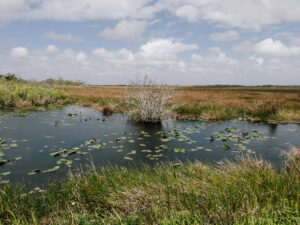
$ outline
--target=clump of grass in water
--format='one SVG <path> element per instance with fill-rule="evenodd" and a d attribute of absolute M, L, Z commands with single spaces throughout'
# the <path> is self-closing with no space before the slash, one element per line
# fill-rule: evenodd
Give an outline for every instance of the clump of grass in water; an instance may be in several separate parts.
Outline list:
<path fill-rule="evenodd" d="M 300 150 L 293 150 L 286 163 L 286 169 L 279 171 L 275 170 L 270 164 L 260 160 L 246 157 L 238 159 L 235 163 L 227 161 L 216 167 L 203 165 L 199 163 L 193 164 L 184 164 L 180 163 L 159 165 L 153 168 L 145 165 L 141 168 L 124 169 L 120 168 L 102 168 L 98 171 L 92 170 L 85 174 L 81 173 L 70 177 L 68 181 L 59 181 L 48 185 L 44 191 L 38 190 L 30 194 L 24 194 L 25 190 L 19 186 L 14 188 L 7 186 L 0 191 L 0 222 L 7 224 L 21 224 L 33 222 L 33 214 L 37 224 L 173 224 L 299 224 L 300 220 L 299 206 L 300 202 L 300 173 L 295 168 L 299 168 L 300 164 L 299 160 Z"/>
<path fill-rule="evenodd" d="M 127 87 L 126 98 L 127 105 L 129 105 L 128 112 L 130 119 L 136 122 L 146 122 L 155 123 L 160 122 L 164 119 L 168 117 L 172 114 L 172 110 L 170 106 L 170 101 L 173 96 L 174 92 L 174 88 L 163 84 L 159 84 L 149 77 L 145 76 L 144 78 L 140 79 L 137 78 L 135 81 L 131 81 L 131 85 Z"/>
<path fill-rule="evenodd" d="M 61 90 L 51 89 L 36 85 L 31 85 L 20 82 L 14 81 L 9 81 L 4 79 L 0 79 L 0 108 L 21 108 L 41 106 L 47 106 L 51 104 L 63 103 L 67 98 L 67 94 Z"/>

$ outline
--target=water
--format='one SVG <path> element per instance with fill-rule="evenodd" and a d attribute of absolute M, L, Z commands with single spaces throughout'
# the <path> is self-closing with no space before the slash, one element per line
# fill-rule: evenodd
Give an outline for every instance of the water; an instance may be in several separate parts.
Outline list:
<path fill-rule="evenodd" d="M 200 161 L 204 163 L 218 163 L 225 159 L 234 160 L 237 156 L 249 154 L 271 162 L 276 168 L 280 168 L 284 159 L 280 152 L 289 150 L 292 146 L 300 147 L 300 126 L 292 124 L 280 124 L 252 123 L 234 120 L 218 122 L 184 121 L 165 121 L 161 124 L 135 124 L 130 122 L 121 114 L 115 114 L 111 116 L 104 116 L 99 112 L 92 109 L 75 106 L 71 106 L 58 111 L 35 112 L 29 113 L 25 116 L 18 116 L 13 113 L 3 113 L 0 117 L 0 137 L 5 141 L 0 148 L 0 181 L 13 183 L 24 182 L 31 185 L 41 185 L 54 178 L 64 178 L 69 170 L 83 169 L 92 162 L 97 166 L 115 165 L 120 166 L 137 166 L 142 163 L 153 164 L 163 161 L 172 162 L 179 161 Z M 45 172 L 53 168 L 57 171 Z"/>

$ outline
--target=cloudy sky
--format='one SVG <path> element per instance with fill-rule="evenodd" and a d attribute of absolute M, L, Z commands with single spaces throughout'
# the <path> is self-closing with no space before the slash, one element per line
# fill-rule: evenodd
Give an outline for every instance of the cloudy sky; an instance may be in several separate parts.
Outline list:
<path fill-rule="evenodd" d="M 300 85 L 300 0 L 294 0 L 104 0 L 0 0 L 0 74 L 14 73 L 27 79 L 63 78 L 75 80 L 79 79 L 93 84 L 125 84 L 135 76 L 149 75 L 161 81 L 181 85 L 236 84 L 250 85 L 275 84 Z"/>

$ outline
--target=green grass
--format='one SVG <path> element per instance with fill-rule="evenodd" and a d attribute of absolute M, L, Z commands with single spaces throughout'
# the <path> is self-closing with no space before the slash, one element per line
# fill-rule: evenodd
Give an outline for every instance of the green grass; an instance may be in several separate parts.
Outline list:
<path fill-rule="evenodd" d="M 103 168 L 71 176 L 67 181 L 58 181 L 49 185 L 44 191 L 37 190 L 25 195 L 26 189 L 19 187 L 13 187 L 7 186 L 0 191 L 0 220 L 2 224 L 163 224 L 167 225 L 196 224 L 300 224 L 300 153 L 296 150 L 289 155 L 284 169 L 277 171 L 268 163 L 255 159 L 245 158 L 239 159 L 236 163 L 228 162 L 216 167 L 199 164 L 181 164 L 159 165 L 154 168 L 146 165 L 139 169 Z"/>
<path fill-rule="evenodd" d="M 189 105 L 185 104 L 187 105 L 182 105 L 176 108 L 175 112 L 181 116 L 187 115 L 191 115 L 197 117 L 199 116 L 204 119 L 215 120 L 223 120 L 241 117 L 245 116 L 244 110 L 242 108 L 234 107 L 230 107 L 211 105 Z"/>
<path fill-rule="evenodd" d="M 53 89 L 47 88 L 37 85 L 30 85 L 25 83 L 14 81 L 9 81 L 4 79 L 0 79 L 0 109 L 23 108 L 27 108 L 43 106 L 47 106 L 53 104 L 61 104 L 67 100 L 67 94 L 60 90 Z"/>
<path fill-rule="evenodd" d="M 201 119 L 216 120 L 225 120 L 237 118 L 250 118 L 257 119 L 263 121 L 273 120 L 277 120 L 278 114 L 278 109 L 273 105 L 268 102 L 264 104 L 257 107 L 253 109 L 247 108 L 243 108 L 236 106 L 227 106 L 205 105 L 182 105 L 176 108 L 175 112 L 181 116 L 187 115 L 188 116 L 193 116 L 196 118 L 200 117 Z"/>

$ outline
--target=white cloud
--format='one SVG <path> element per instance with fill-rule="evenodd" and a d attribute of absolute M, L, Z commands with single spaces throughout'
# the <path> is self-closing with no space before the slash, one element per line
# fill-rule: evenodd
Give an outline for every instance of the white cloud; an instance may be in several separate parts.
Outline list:
<path fill-rule="evenodd" d="M 240 0 L 200 0 L 196 1 L 188 0 L 160 0 L 160 1 L 166 9 L 180 17 L 192 22 L 204 20 L 211 22 L 225 24 L 234 27 L 256 29 L 260 29 L 265 26 L 285 22 L 300 22 L 300 2 L 297 0 L 265 0 L 261 1 L 255 0 L 242 0 L 242 4 Z"/>
<path fill-rule="evenodd" d="M 250 56 L 249 59 L 252 60 L 256 61 L 259 65 L 263 65 L 264 61 L 265 60 L 261 57 L 254 56 Z"/>
<path fill-rule="evenodd" d="M 46 52 L 53 53 L 53 52 L 57 52 L 59 50 L 57 46 L 53 45 L 48 45 L 46 49 Z"/>
<path fill-rule="evenodd" d="M 152 2 L 149 0 L 100 0 L 57 0 L 40 0 L 35 2 L 35 6 L 31 8 L 30 12 L 25 16 L 30 19 L 50 19 L 66 21 L 80 21 L 84 20 L 105 19 L 123 19 L 130 18 L 147 18 L 152 17 L 156 9 L 152 7 L 148 7 L 148 3 Z M 139 13 L 142 12 L 143 14 Z"/>
<path fill-rule="evenodd" d="M 254 51 L 259 54 L 276 57 L 285 56 L 293 56 L 300 55 L 300 47 L 294 46 L 290 46 L 290 47 L 285 45 L 279 40 L 273 40 L 272 38 L 268 38 L 254 45 Z"/>
<path fill-rule="evenodd" d="M 251 42 L 247 41 L 244 41 L 239 44 L 235 46 L 233 46 L 233 50 L 237 52 L 239 52 L 245 54 L 249 53 L 253 51 L 253 44 Z"/>
<path fill-rule="evenodd" d="M 173 42 L 172 40 L 168 39 L 157 39 L 148 42 L 140 47 L 139 54 L 140 55 L 146 58 L 150 58 L 154 59 L 165 60 L 176 57 L 177 53 L 185 51 L 194 50 L 198 48 L 198 46 L 194 44 L 185 44 L 181 42 Z"/>
<path fill-rule="evenodd" d="M 197 45 L 188 44 L 170 39 L 154 39 L 142 45 L 137 51 L 133 52 L 125 48 L 113 51 L 103 48 L 94 49 L 91 53 L 76 51 L 69 49 L 53 51 L 49 55 L 49 49 L 54 49 L 53 47 L 49 47 L 39 50 L 33 50 L 29 53 L 24 47 L 18 47 L 11 51 L 12 57 L 7 57 L 7 54 L 0 54 L 0 60 L 1 64 L 0 73 L 12 72 L 27 79 L 44 79 L 50 77 L 56 78 L 60 76 L 66 79 L 70 79 L 74 80 L 79 79 L 94 84 L 125 84 L 134 76 L 140 74 L 142 75 L 147 74 L 158 80 L 162 80 L 171 84 L 189 85 L 222 84 L 245 84 L 249 85 L 262 84 L 299 84 L 300 80 L 299 76 L 300 70 L 298 65 L 300 61 L 295 58 L 274 57 L 269 60 L 265 60 L 258 54 L 253 55 L 244 59 L 237 59 L 233 58 L 227 54 L 219 47 L 213 47 L 208 49 L 206 54 L 201 55 L 199 51 L 205 51 L 206 49 L 197 50 Z M 190 61 L 181 56 L 181 52 L 193 51 Z"/>
<path fill-rule="evenodd" d="M 24 47 L 16 47 L 12 49 L 10 54 L 12 57 L 19 58 L 23 58 L 27 56 L 28 54 L 28 50 Z"/>
<path fill-rule="evenodd" d="M 239 34 L 235 31 L 234 30 L 230 30 L 230 31 L 219 33 L 214 33 L 211 35 L 211 39 L 218 42 L 226 41 L 230 41 L 237 40 L 239 38 Z"/>
<path fill-rule="evenodd" d="M 199 18 L 200 16 L 198 11 L 197 8 L 191 5 L 183 5 L 176 9 L 175 14 L 179 17 L 183 18 L 190 22 L 196 22 Z"/>
<path fill-rule="evenodd" d="M 86 60 L 87 58 L 86 54 L 84 52 L 80 52 L 76 54 L 76 58 L 78 62 L 82 62 Z"/>
<path fill-rule="evenodd" d="M 44 36 L 49 39 L 54 41 L 58 41 L 75 42 L 81 42 L 84 40 L 81 37 L 75 36 L 69 33 L 67 34 L 56 34 L 56 33 L 52 31 L 47 33 Z"/>
<path fill-rule="evenodd" d="M 83 0 L 0 0 L 0 22 L 7 22 L 18 19 L 33 20 L 47 19 L 59 21 L 78 21 L 103 19 L 122 20 L 147 19 L 154 17 L 156 13 L 167 10 L 177 16 L 190 22 L 206 21 L 221 24 L 225 24 L 234 27 L 256 29 L 260 29 L 263 27 L 274 24 L 279 24 L 285 22 L 300 22 L 300 4 L 299 0 L 243 0 L 242 5 L 240 0 L 166 0 L 159 0 L 155 1 L 149 0 Z"/>
<path fill-rule="evenodd" d="M 26 14 L 28 11 L 29 10 L 28 3 L 26 0 L 1 0 L 0 3 L 0 23 L 3 22 L 8 22 L 12 20 L 23 18 L 27 15 Z"/>
<path fill-rule="evenodd" d="M 123 20 L 118 23 L 114 28 L 108 28 L 103 31 L 99 34 L 99 36 L 110 39 L 118 40 L 131 41 L 135 41 L 140 39 L 142 34 L 145 30 L 147 26 L 147 22 L 145 21 L 139 21 L 135 20 L 131 21 Z"/>

